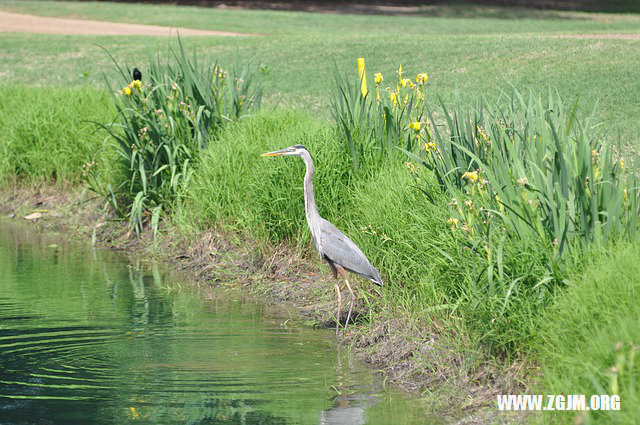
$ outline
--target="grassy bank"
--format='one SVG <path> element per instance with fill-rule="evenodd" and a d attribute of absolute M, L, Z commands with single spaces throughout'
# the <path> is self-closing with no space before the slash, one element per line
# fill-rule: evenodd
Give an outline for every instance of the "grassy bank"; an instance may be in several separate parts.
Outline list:
<path fill-rule="evenodd" d="M 523 355 L 541 365 L 542 379 L 529 381 L 530 388 L 546 394 L 595 393 L 613 393 L 611 368 L 624 357 L 618 389 L 624 400 L 621 416 L 611 413 L 594 416 L 604 424 L 613 418 L 621 423 L 632 423 L 636 413 L 632 410 L 637 362 L 631 355 L 637 335 L 634 319 L 639 311 L 636 294 L 638 287 L 635 266 L 639 251 L 635 245 L 624 244 L 610 248 L 576 270 L 570 287 L 558 290 L 544 308 L 522 309 L 506 323 L 493 330 L 517 345 L 506 362 L 502 354 L 486 363 L 486 333 L 490 323 L 479 321 L 471 274 L 475 260 L 462 248 L 447 224 L 447 199 L 430 203 L 417 188 L 411 171 L 400 156 L 378 168 L 354 172 L 347 149 L 333 125 L 304 113 L 288 111 L 264 111 L 229 127 L 203 152 L 190 185 L 184 191 L 171 219 L 184 234 L 197 235 L 212 227 L 272 244 L 287 241 L 297 246 L 296 250 L 308 252 L 311 263 L 323 267 L 313 254 L 304 219 L 301 183 L 304 172 L 303 164 L 295 158 L 269 160 L 258 157 L 261 152 L 287 145 L 302 143 L 314 152 L 317 166 L 316 185 L 320 213 L 334 222 L 357 242 L 383 272 L 388 284 L 380 298 L 367 295 L 367 285 L 358 285 L 371 304 L 370 324 L 363 324 L 360 331 L 366 333 L 380 323 L 399 316 L 437 336 L 439 348 L 477 352 L 456 366 L 450 357 L 431 358 L 426 364 L 436 376 L 447 370 L 459 377 L 482 371 L 480 381 L 490 382 L 495 373 L 506 373 Z M 575 414 L 546 414 L 542 419 L 557 423 L 571 423 Z M 66 162 L 63 156 L 53 156 L 50 167 L 62 167 Z M 88 150 L 90 156 L 103 142 L 99 137 Z M 80 179 L 81 166 L 69 175 L 70 179 Z M 444 388 L 461 392 L 460 387 L 449 382 Z M 452 393 L 437 393 L 442 398 L 451 399 Z M 459 401 L 465 397 L 459 393 L 454 398 Z"/>
<path fill-rule="evenodd" d="M 494 408 L 493 391 L 537 391 L 543 394 L 621 394 L 623 412 L 593 413 L 588 417 L 600 423 L 637 421 L 635 379 L 638 375 L 637 340 L 638 251 L 633 233 L 637 220 L 631 212 L 612 224 L 606 221 L 623 210 L 637 213 L 637 189 L 631 177 L 627 148 L 637 143 L 638 91 L 629 85 L 627 97 L 613 95 L 635 62 L 635 55 L 619 56 L 619 49 L 633 50 L 629 40 L 570 39 L 548 36 L 587 31 L 634 31 L 636 18 L 616 16 L 605 22 L 585 17 L 584 21 L 468 19 L 365 17 L 207 10 L 155 6 L 67 3 L 0 2 L 0 7 L 32 12 L 37 3 L 43 13 L 167 24 L 165 11 L 173 11 L 171 24 L 210 28 L 203 15 L 220 24 L 217 28 L 272 33 L 268 36 L 234 40 L 189 39 L 200 57 L 214 54 L 223 62 L 240 62 L 260 51 L 255 81 L 265 87 L 271 107 L 280 96 L 286 99 L 280 107 L 248 111 L 235 117 L 224 111 L 218 127 L 201 126 L 191 111 L 204 104 L 213 112 L 215 102 L 191 94 L 216 81 L 217 71 L 186 83 L 183 74 L 173 80 L 146 71 L 143 50 L 158 48 L 164 41 L 139 38 L 136 46 L 122 38 L 58 36 L 46 50 L 39 36 L 0 35 L 0 43 L 16 42 L 37 57 L 76 44 L 80 55 L 63 63 L 69 73 L 50 72 L 40 82 L 44 87 L 2 87 L 5 137 L 0 140 L 0 177 L 4 183 L 77 183 L 83 180 L 86 164 L 96 161 L 91 175 L 100 186 L 125 188 L 115 196 L 129 208 L 147 188 L 148 176 L 158 177 L 160 194 L 137 212 L 137 228 L 154 223 L 155 209 L 162 204 L 168 228 L 196 237 L 214 229 L 271 247 L 285 244 L 307 253 L 307 264 L 323 266 L 313 253 L 304 217 L 302 182 L 305 167 L 298 158 L 262 159 L 260 153 L 297 144 L 305 145 L 316 159 L 315 190 L 320 213 L 351 237 L 383 273 L 386 287 L 374 296 L 367 285 L 358 284 L 362 312 L 358 350 L 369 347 L 380 327 L 399 320 L 416 330 L 414 344 L 396 348 L 427 370 L 421 375 L 438 377 L 416 388 L 463 405 L 473 382 L 491 388 L 480 402 Z M 541 88 L 557 84 L 562 107 L 540 100 L 511 122 L 506 115 L 486 115 L 483 121 L 463 120 L 469 106 L 463 102 L 453 106 L 457 124 L 447 123 L 442 109 L 419 117 L 415 134 L 406 129 L 410 117 L 403 115 L 391 150 L 380 156 L 375 144 L 384 132 L 371 130 L 381 115 L 349 128 L 363 148 L 363 158 L 356 167 L 343 129 L 329 119 L 332 84 L 329 69 L 352 70 L 355 51 L 367 56 L 370 70 L 383 71 L 388 83 L 400 59 L 407 75 L 427 68 L 431 76 L 425 104 L 435 107 L 438 93 L 448 108 L 456 91 L 467 101 L 482 92 L 490 104 L 504 81 L 494 76 L 506 72 L 515 86 Z M 117 121 L 109 92 L 91 86 L 103 63 L 88 48 L 88 41 L 105 42 L 119 59 L 142 67 L 145 79 L 152 74 L 155 86 L 125 86 L 113 99 L 124 112 Z M 160 161 L 163 143 L 184 150 L 189 178 L 174 185 L 174 172 Z M 127 137 L 117 145 L 91 122 L 121 122 Z M 435 166 L 430 161 L 445 149 L 464 163 Z M 597 119 L 606 121 L 599 127 L 580 120 L 595 104 L 601 98 Z M 374 37 L 366 29 L 383 23 L 408 28 L 405 34 L 387 28 Z M 542 420 L 570 424 L 575 414 L 546 414 Z M 409 156 L 396 149 L 406 137 L 417 138 Z M 474 216 L 477 233 L 472 239 L 471 206 L 494 215 Z M 569 102 L 579 95 L 585 108 L 572 110 Z M 25 73 L 30 79 L 43 69 L 34 63 Z M 620 142 L 613 151 L 602 148 L 604 139 Z M 183 147 L 189 136 L 200 137 L 198 146 Z M 82 87 L 55 87 L 84 78 Z M 511 372 L 539 367 L 541 375 Z M 481 137 L 497 146 L 482 152 Z M 588 62 L 592 72 L 574 75 Z M 17 66 L 6 78 L 19 80 Z M 437 389 L 459 391 L 454 397 Z M 432 133 L 438 129 L 446 136 L 439 139 Z M 438 353 L 424 351 L 433 343 Z M 466 34 L 451 31 L 457 24 Z M 345 24 L 351 29 L 335 36 Z M 390 111 L 395 107 L 384 92 Z"/>
<path fill-rule="evenodd" d="M 638 409 L 640 398 L 637 387 L 639 374 L 637 354 L 640 331 L 637 322 L 640 312 L 640 287 L 639 270 L 640 250 L 637 244 L 622 244 L 594 261 L 574 281 L 574 285 L 559 293 L 537 322 L 539 329 L 532 344 L 533 351 L 538 353 L 541 366 L 542 378 L 538 389 L 547 394 L 602 394 L 620 394 L 622 407 L 620 412 L 594 412 L 592 417 L 596 423 L 636 423 L 640 417 Z M 585 421 L 589 415 L 572 412 L 547 414 L 546 419 L 554 423 L 571 423 L 575 415 Z"/>

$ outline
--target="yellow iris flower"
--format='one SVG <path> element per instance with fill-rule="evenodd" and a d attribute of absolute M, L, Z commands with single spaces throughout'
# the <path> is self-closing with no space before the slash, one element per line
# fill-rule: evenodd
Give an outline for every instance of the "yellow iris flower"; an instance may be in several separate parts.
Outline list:
<path fill-rule="evenodd" d="M 420 131 L 421 127 L 421 123 L 419 121 L 415 121 L 408 124 L 409 129 L 410 128 L 417 132 Z"/>
<path fill-rule="evenodd" d="M 395 92 L 390 92 L 389 94 L 389 98 L 395 107 L 396 106 L 398 105 L 397 94 Z"/>
<path fill-rule="evenodd" d="M 382 73 L 377 73 L 375 74 L 374 75 L 374 80 L 376 85 L 378 85 L 385 80 Z"/>
<path fill-rule="evenodd" d="M 466 179 L 472 182 L 472 183 L 476 183 L 478 179 L 478 173 L 475 171 L 471 172 L 465 172 L 462 176 L 463 179 Z"/>
<path fill-rule="evenodd" d="M 428 74 L 426 73 L 419 73 L 416 78 L 416 82 L 419 83 L 426 83 L 428 79 Z"/>

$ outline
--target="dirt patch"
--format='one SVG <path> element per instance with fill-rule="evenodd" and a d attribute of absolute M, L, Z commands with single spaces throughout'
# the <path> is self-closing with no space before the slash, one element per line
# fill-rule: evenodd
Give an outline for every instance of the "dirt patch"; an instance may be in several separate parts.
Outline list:
<path fill-rule="evenodd" d="M 151 25 L 146 25 L 75 19 L 46 17 L 0 11 L 0 32 L 14 32 L 48 34 L 100 35 L 127 35 L 166 36 L 178 33 L 182 36 L 248 36 L 253 34 L 183 28 L 179 28 Z"/>
<path fill-rule="evenodd" d="M 160 239 L 154 243 L 150 232 L 132 239 L 124 222 L 114 220 L 112 215 L 102 213 L 101 204 L 98 198 L 86 200 L 80 188 L 58 188 L 30 189 L 15 187 L 0 190 L 0 217 L 27 222 L 42 231 L 55 230 L 68 236 L 94 240 L 97 245 L 133 256 L 156 260 L 188 275 L 201 285 L 219 285 L 238 288 L 274 302 L 277 307 L 269 312 L 288 319 L 306 319 L 316 327 L 333 329 L 335 322 L 335 298 L 331 274 L 313 255 L 311 249 L 305 254 L 285 244 L 275 246 L 250 240 L 246 236 L 213 229 L 189 236 L 179 235 L 170 224 L 162 223 Z M 496 411 L 495 395 L 523 392 L 522 381 L 524 362 L 513 363 L 509 369 L 495 367 L 490 359 L 450 323 L 443 323 L 430 318 L 408 320 L 408 312 L 396 311 L 378 302 L 377 286 L 356 282 L 361 294 L 353 312 L 360 322 L 341 333 L 337 344 L 350 351 L 382 376 L 385 382 L 403 390 L 430 394 L 430 402 L 446 423 L 473 424 L 496 423 L 521 423 L 527 419 L 527 414 L 507 415 Z M 366 323 L 369 310 L 376 311 L 374 323 Z M 347 318 L 344 307 L 341 322 Z M 363 302 L 366 296 L 371 304 Z"/>

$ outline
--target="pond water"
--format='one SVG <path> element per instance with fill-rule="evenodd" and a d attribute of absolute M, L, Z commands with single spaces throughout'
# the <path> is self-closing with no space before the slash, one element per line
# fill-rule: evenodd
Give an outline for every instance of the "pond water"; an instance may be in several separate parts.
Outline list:
<path fill-rule="evenodd" d="M 131 261 L 115 254 L 65 242 L 54 235 L 42 236 L 17 225 L 0 222 L 0 424 L 44 423 L 63 424 L 99 423 L 352 424 L 435 423 L 417 399 L 384 390 L 371 372 L 339 351 L 331 331 L 319 330 L 274 316 L 270 307 L 252 300 L 233 290 L 201 289 L 148 263 Z"/>

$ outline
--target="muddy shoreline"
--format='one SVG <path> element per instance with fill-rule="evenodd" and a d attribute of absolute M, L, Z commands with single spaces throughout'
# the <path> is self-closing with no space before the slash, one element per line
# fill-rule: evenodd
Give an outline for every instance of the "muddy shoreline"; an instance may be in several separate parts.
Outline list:
<path fill-rule="evenodd" d="M 249 239 L 245 236 L 218 229 L 211 229 L 192 235 L 179 234 L 171 223 L 161 223 L 161 233 L 155 241 L 149 231 L 137 238 L 128 233 L 126 223 L 115 219 L 111 213 L 103 213 L 100 200 L 92 193 L 77 187 L 52 187 L 28 188 L 15 186 L 0 190 L 0 217 L 29 223 L 39 231 L 56 231 L 67 237 L 93 241 L 96 246 L 163 263 L 171 269 L 184 273 L 199 284 L 239 288 L 277 304 L 285 315 L 296 320 L 303 320 L 317 328 L 326 328 L 328 333 L 335 325 L 335 296 L 331 274 L 308 247 L 294 249 L 286 244 L 274 245 Z M 505 423 L 522 422 L 523 416 L 497 414 L 494 406 L 496 394 L 517 391 L 517 376 L 522 374 L 522 364 L 514 365 L 504 373 L 490 367 L 488 358 L 472 370 L 464 366 L 469 360 L 469 353 L 461 353 L 450 342 L 465 335 L 456 335 L 444 324 L 424 319 L 405 319 L 401 312 L 372 303 L 365 304 L 363 295 L 370 299 L 376 297 L 376 287 L 361 282 L 357 285 L 361 292 L 353 312 L 363 320 L 339 335 L 338 344 L 351 352 L 382 377 L 384 383 L 401 390 L 421 394 L 438 395 L 433 401 L 448 423 Z M 367 324 L 362 318 L 369 317 L 369 308 L 374 312 L 375 321 Z M 448 394 L 438 394 L 445 388 Z"/>

